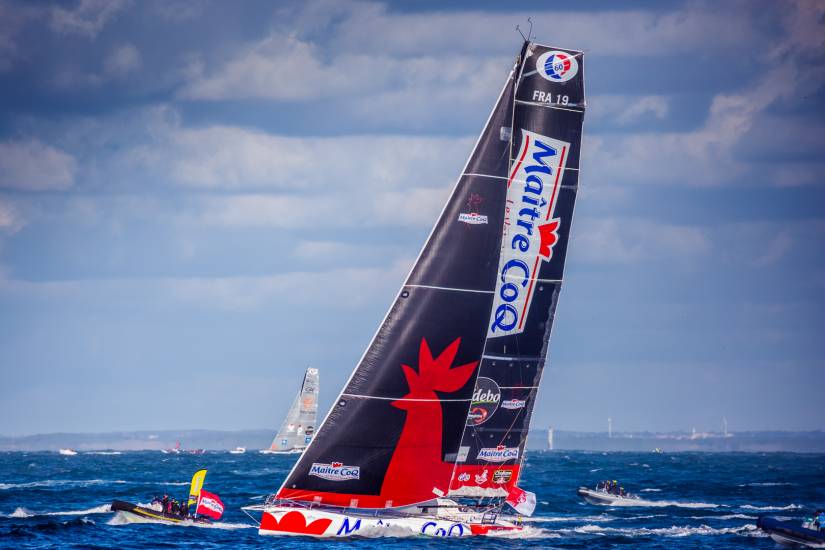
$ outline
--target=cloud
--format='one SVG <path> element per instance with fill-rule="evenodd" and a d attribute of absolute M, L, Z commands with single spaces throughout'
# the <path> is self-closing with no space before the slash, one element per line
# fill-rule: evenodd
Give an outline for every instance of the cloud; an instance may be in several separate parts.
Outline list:
<path fill-rule="evenodd" d="M 104 62 L 104 67 L 106 74 L 116 78 L 121 78 L 138 69 L 141 65 L 141 57 L 137 48 L 131 44 L 126 44 L 112 50 L 107 56 Z"/>
<path fill-rule="evenodd" d="M 194 214 L 187 221 L 200 225 L 213 225 L 229 227 L 279 227 L 283 228 L 310 227 L 316 228 L 429 226 L 433 224 L 447 198 L 448 188 L 414 188 L 400 191 L 364 192 L 358 194 L 335 192 L 326 192 L 311 196 L 301 195 L 239 194 L 207 197 L 200 200 Z"/>
<path fill-rule="evenodd" d="M 0 188 L 5 188 L 34 191 L 70 188 L 74 181 L 77 163 L 73 157 L 63 151 L 34 139 L 26 141 L 8 141 L 0 144 Z"/>
<path fill-rule="evenodd" d="M 711 244 L 705 231 L 698 227 L 669 224 L 642 219 L 624 218 L 585 218 L 576 220 L 572 239 L 571 255 L 578 260 L 600 264 L 631 264 L 643 261 L 678 261 L 691 262 L 709 253 L 711 249 Z"/>
<path fill-rule="evenodd" d="M 200 128 L 181 127 L 172 112 L 164 119 L 152 117 L 146 123 L 153 142 L 132 148 L 124 156 L 116 158 L 115 163 L 125 162 L 156 174 L 158 178 L 191 188 L 237 190 L 264 189 L 312 192 L 312 201 L 344 189 L 358 189 L 365 192 L 413 188 L 448 187 L 457 176 L 462 162 L 470 152 L 472 138 L 453 138 L 380 135 L 326 137 L 296 137 L 271 134 L 257 130 L 228 126 L 211 126 Z"/>
<path fill-rule="evenodd" d="M 24 221 L 20 213 L 13 203 L 0 198 L 0 233 L 5 233 L 9 234 L 17 232 L 24 225 Z"/>
<path fill-rule="evenodd" d="M 412 259 L 404 257 L 375 267 L 363 268 L 335 268 L 316 271 L 293 271 L 260 276 L 104 278 L 47 282 L 36 282 L 6 278 L 0 271 L 0 297 L 26 301 L 30 304 L 60 302 L 86 308 L 93 302 L 130 307 L 136 303 L 147 304 L 182 304 L 208 310 L 239 311 L 266 310 L 275 307 L 321 307 L 325 309 L 358 309 L 373 303 L 376 296 L 384 297 L 400 287 L 412 264 Z"/>
<path fill-rule="evenodd" d="M 752 163 L 746 148 L 742 147 L 767 110 L 778 104 L 796 102 L 800 97 L 820 89 L 825 83 L 822 61 L 812 62 L 810 56 L 816 57 L 821 50 L 825 33 L 825 4 L 810 2 L 787 3 L 780 21 L 785 29 L 784 37 L 765 53 L 765 63 L 770 63 L 772 70 L 760 72 L 756 81 L 735 92 L 718 94 L 713 97 L 706 120 L 698 129 L 688 132 L 655 133 L 651 132 L 626 134 L 609 138 L 591 137 L 583 161 L 590 176 L 603 183 L 644 183 L 711 186 L 743 181 L 764 185 L 824 184 L 822 162 L 796 164 L 790 172 L 784 163 Z M 807 140 L 821 148 L 824 139 L 820 136 Z M 789 134 L 797 135 L 801 128 L 792 129 L 782 128 Z"/>
<path fill-rule="evenodd" d="M 659 56 L 684 53 L 695 53 L 698 48 L 711 49 L 738 48 L 753 39 L 754 33 L 747 18 L 737 9 L 739 17 L 720 17 L 718 3 L 693 2 L 683 9 L 665 13 L 635 10 L 622 10 L 595 12 L 565 10 L 518 12 L 485 12 L 477 10 L 406 13 L 388 10 L 384 4 L 368 3 L 339 3 L 336 10 L 326 10 L 327 3 L 310 7 L 315 33 L 325 32 L 338 47 L 347 50 L 385 51 L 395 55 L 418 55 L 425 53 L 450 51 L 487 55 L 496 51 L 511 51 L 518 47 L 518 41 L 512 32 L 502 32 L 531 16 L 535 24 L 537 41 L 583 49 L 587 52 L 605 52 L 615 56 Z M 456 39 L 457 23 L 461 26 L 460 40 Z"/>
<path fill-rule="evenodd" d="M 65 34 L 75 34 L 94 39 L 103 28 L 119 13 L 132 3 L 128 0 L 82 0 L 73 8 L 54 7 L 51 11 L 50 26 L 54 31 Z"/>
<path fill-rule="evenodd" d="M 207 72 L 201 62 L 190 67 L 190 76 L 195 79 L 183 87 L 179 96 L 189 99 L 216 100 L 261 98 L 272 100 L 307 101 L 315 99 L 382 94 L 389 91 L 454 89 L 462 91 L 465 100 L 475 95 L 480 85 L 490 85 L 490 78 L 494 73 L 496 81 L 503 81 L 509 66 L 506 58 L 487 58 L 480 60 L 475 56 L 448 54 L 403 58 L 387 55 L 380 50 L 329 55 L 321 47 L 288 34 L 274 33 L 259 42 L 247 47 L 227 62 Z"/>

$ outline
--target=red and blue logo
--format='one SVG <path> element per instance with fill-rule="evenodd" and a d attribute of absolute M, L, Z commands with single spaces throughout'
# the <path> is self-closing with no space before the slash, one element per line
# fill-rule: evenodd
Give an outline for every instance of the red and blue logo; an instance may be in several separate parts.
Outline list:
<path fill-rule="evenodd" d="M 539 74 L 546 79 L 555 82 L 565 82 L 575 77 L 578 72 L 578 62 L 574 56 L 566 52 L 558 51 L 548 51 L 538 57 L 536 64 L 536 69 Z"/>

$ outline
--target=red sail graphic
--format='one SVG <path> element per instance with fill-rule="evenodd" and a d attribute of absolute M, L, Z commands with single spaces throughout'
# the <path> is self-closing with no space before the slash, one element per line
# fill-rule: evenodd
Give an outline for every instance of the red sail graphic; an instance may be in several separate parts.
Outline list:
<path fill-rule="evenodd" d="M 459 337 L 434 359 L 426 340 L 422 338 L 419 355 L 419 369 L 417 373 L 407 365 L 402 366 L 411 391 L 401 400 L 393 402 L 393 405 L 406 411 L 407 415 L 401 436 L 389 466 L 381 492 L 382 497 L 394 500 L 401 499 L 411 502 L 418 502 L 433 498 L 433 487 L 446 494 L 454 463 L 442 461 L 442 407 L 436 392 L 455 392 L 466 384 L 477 366 L 477 361 L 451 369 L 461 340 Z"/>

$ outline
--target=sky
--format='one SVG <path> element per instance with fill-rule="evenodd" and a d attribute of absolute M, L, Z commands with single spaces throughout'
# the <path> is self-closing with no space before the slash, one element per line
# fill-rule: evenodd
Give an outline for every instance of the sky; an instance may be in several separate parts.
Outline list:
<path fill-rule="evenodd" d="M 212 429 L 277 428 L 308 365 L 321 369 L 321 407 L 326 409 L 349 376 L 416 257 L 475 141 L 522 43 L 514 28 L 531 17 L 538 42 L 585 51 L 587 99 L 580 187 L 561 300 L 533 426 L 604 432 L 610 416 L 615 430 L 719 430 L 724 416 L 731 430 L 825 430 L 825 3 L 815 1 L 555 2 L 187 1 L 84 0 L 61 2 L 0 0 L 0 434 L 204 428 Z"/>

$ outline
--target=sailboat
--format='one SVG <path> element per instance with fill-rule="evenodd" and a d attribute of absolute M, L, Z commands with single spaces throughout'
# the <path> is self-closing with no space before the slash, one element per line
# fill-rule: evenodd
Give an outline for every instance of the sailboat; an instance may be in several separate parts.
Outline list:
<path fill-rule="evenodd" d="M 577 188 L 582 125 L 585 107 L 582 52 L 545 46 L 527 40 L 519 53 L 491 113 L 430 236 L 372 340 L 316 434 L 275 494 L 260 505 L 244 507 L 250 515 L 260 512 L 259 534 L 334 537 L 395 535 L 400 532 L 443 537 L 481 535 L 522 530 L 520 514 L 532 514 L 536 497 L 519 486 L 529 425 L 545 361 L 560 290 Z"/>
<path fill-rule="evenodd" d="M 278 454 L 301 453 L 311 441 L 315 430 L 317 417 L 319 384 L 319 373 L 317 368 L 308 368 L 306 372 L 300 389 L 293 402 L 283 423 L 268 449 L 259 450 L 263 454 Z"/>

